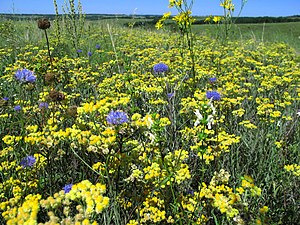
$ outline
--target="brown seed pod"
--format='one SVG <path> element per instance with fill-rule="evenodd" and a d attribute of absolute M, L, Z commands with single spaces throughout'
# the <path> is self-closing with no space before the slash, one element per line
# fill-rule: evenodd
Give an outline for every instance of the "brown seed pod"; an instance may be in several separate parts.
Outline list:
<path fill-rule="evenodd" d="M 67 115 L 71 117 L 74 117 L 74 119 L 77 115 L 77 106 L 73 105 L 74 106 L 70 106 L 67 110 Z"/>
<path fill-rule="evenodd" d="M 52 90 L 49 92 L 49 96 L 52 101 L 61 101 L 65 99 L 65 98 L 64 94 L 56 90 Z"/>
<path fill-rule="evenodd" d="M 44 30 L 48 29 L 50 26 L 50 21 L 46 18 L 41 18 L 43 19 L 39 19 L 38 22 L 38 28 Z"/>
<path fill-rule="evenodd" d="M 56 74 L 54 73 L 48 73 L 44 75 L 45 82 L 48 83 L 52 83 L 55 79 Z"/>

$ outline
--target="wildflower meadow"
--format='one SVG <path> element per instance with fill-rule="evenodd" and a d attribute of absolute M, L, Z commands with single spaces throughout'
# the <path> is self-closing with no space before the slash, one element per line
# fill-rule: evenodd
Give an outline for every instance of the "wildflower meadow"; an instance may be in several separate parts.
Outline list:
<path fill-rule="evenodd" d="M 220 1 L 226 15 L 216 19 L 220 38 L 193 34 L 192 1 L 170 0 L 170 7 L 178 8 L 178 14 L 172 18 L 166 13 L 153 29 L 125 27 L 109 22 L 98 23 L 85 20 L 79 3 L 76 8 L 72 0 L 65 17 L 58 17 L 53 21 L 43 18 L 38 21 L 17 21 L 11 24 L 7 41 L 1 44 L 0 55 L 0 224 L 52 225 L 57 224 L 102 224 L 128 225 L 151 224 L 298 224 L 300 220 L 300 122 L 300 55 L 286 43 L 260 41 L 252 39 L 230 40 L 231 15 L 234 5 L 228 0 Z M 173 21 L 179 30 L 168 29 L 165 24 L 168 20 Z M 28 39 L 23 37 L 25 29 L 29 29 Z"/>

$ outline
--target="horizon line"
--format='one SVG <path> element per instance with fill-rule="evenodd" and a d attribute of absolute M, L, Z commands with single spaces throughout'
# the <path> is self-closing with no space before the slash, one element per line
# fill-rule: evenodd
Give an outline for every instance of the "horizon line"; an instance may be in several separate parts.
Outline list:
<path fill-rule="evenodd" d="M 118 16 L 120 15 L 125 16 L 163 16 L 163 14 L 137 14 L 115 13 L 84 13 L 84 15 L 101 15 Z M 51 15 L 55 16 L 57 14 L 53 13 L 4 13 L 0 12 L 0 15 Z M 279 16 L 270 16 L 266 15 L 254 16 L 238 16 L 241 17 L 300 17 L 300 14 L 295 14 L 297 15 Z M 193 15 L 196 17 L 200 17 L 217 16 L 221 16 L 219 15 Z M 61 13 L 57 15 L 64 15 L 68 13 L 66 13 Z M 234 15 L 233 18 L 235 17 Z"/>

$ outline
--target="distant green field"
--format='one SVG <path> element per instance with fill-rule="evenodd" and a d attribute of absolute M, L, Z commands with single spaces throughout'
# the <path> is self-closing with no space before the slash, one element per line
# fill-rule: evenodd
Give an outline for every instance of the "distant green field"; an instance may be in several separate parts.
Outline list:
<path fill-rule="evenodd" d="M 234 40 L 243 41 L 252 39 L 258 42 L 282 42 L 288 44 L 295 49 L 297 53 L 300 53 L 300 22 L 290 22 L 288 23 L 270 23 L 236 24 L 231 27 L 229 39 Z M 10 39 L 9 28 L 19 34 L 17 38 L 20 44 L 22 43 L 27 44 L 30 42 L 36 43 L 36 40 L 41 40 L 42 33 L 36 30 L 36 22 L 38 17 L 31 16 L 25 20 L 16 17 L 17 20 L 12 20 L 13 28 L 6 25 L 2 26 L 7 20 L 3 15 L 0 19 L 0 39 L 2 43 L 0 47 L 4 44 L 7 38 Z M 115 16 L 105 17 L 101 16 L 99 20 L 91 20 L 87 19 L 85 28 L 90 29 L 91 27 L 104 26 L 108 23 L 115 26 L 123 26 L 134 25 L 134 27 L 149 29 L 155 29 L 154 24 L 158 17 L 150 16 Z M 193 26 L 194 33 L 204 35 L 214 38 L 217 38 L 221 27 L 214 24 L 197 24 Z M 168 23 L 172 27 L 172 23 L 171 19 Z"/>
<path fill-rule="evenodd" d="M 290 23 L 276 23 L 254 24 L 237 24 L 232 27 L 230 38 L 234 40 L 244 40 L 253 39 L 259 42 L 283 42 L 288 44 L 292 47 L 300 54 L 300 22 L 292 22 Z M 197 33 L 215 37 L 217 36 L 218 28 L 216 25 L 211 25 L 194 25 L 194 31 Z"/>

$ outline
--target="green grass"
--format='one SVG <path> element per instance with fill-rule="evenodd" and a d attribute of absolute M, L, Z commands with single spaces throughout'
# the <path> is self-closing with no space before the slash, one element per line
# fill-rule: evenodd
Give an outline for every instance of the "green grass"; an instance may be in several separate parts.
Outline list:
<path fill-rule="evenodd" d="M 294 48 L 299 55 L 300 51 L 300 22 L 292 22 L 288 23 L 276 23 L 254 24 L 239 24 L 233 25 L 230 34 L 229 39 L 237 41 L 245 41 L 251 39 L 255 40 L 259 43 L 264 42 L 277 43 L 279 42 L 287 44 Z M 193 29 L 196 34 L 208 35 L 214 38 L 217 38 L 219 30 L 217 25 L 212 25 L 194 25 Z"/>
<path fill-rule="evenodd" d="M 300 51 L 300 22 L 290 22 L 288 23 L 276 23 L 254 24 L 235 24 L 230 31 L 229 38 L 234 41 L 245 41 L 250 39 L 254 40 L 258 43 L 265 42 L 277 43 L 279 42 L 287 44 L 294 48 L 299 55 Z M 16 35 L 17 45 L 25 45 L 31 42 L 41 41 L 42 32 L 35 29 L 36 25 L 36 20 L 30 20 L 28 21 L 14 21 L 12 26 L 15 31 L 14 35 Z M 106 27 L 106 24 L 110 24 L 114 26 L 123 26 L 130 24 L 148 22 L 152 20 L 146 17 L 144 18 L 139 16 L 135 17 L 133 15 L 132 19 L 119 17 L 106 19 L 105 17 L 100 20 L 86 21 L 86 30 L 92 30 L 88 28 L 99 26 L 102 27 Z M 193 25 L 193 31 L 196 35 L 198 34 L 214 38 L 218 37 L 220 30 L 218 25 L 210 24 L 206 24 L 202 25 Z M 0 47 L 8 43 L 7 40 L 12 38 L 7 33 L 10 29 L 3 27 L 0 34 Z M 155 29 L 153 25 L 146 24 L 145 29 Z M 7 21 L 0 20 L 0 23 L 7 23 Z"/>

